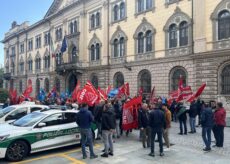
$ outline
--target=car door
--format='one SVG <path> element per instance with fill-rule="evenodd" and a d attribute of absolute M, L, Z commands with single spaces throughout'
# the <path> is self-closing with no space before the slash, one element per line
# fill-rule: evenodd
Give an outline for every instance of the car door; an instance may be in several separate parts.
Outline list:
<path fill-rule="evenodd" d="M 6 116 L 5 117 L 5 122 L 13 122 L 13 121 L 18 119 L 28 114 L 28 110 L 30 110 L 26 107 L 21 107 L 23 108 L 18 108 L 11 112 Z"/>
<path fill-rule="evenodd" d="M 63 143 L 63 144 L 74 143 L 80 143 L 80 130 L 76 122 L 76 113 L 72 112 L 64 112 L 63 115 L 63 122 L 61 126 L 60 125 L 60 130 L 63 131 L 63 137 L 59 139 L 62 139 Z"/>
<path fill-rule="evenodd" d="M 63 117 L 62 113 L 55 113 L 57 114 L 53 114 L 47 117 L 41 121 L 34 127 L 33 132 L 33 133 L 36 137 L 36 140 L 38 140 L 31 145 L 33 153 L 35 151 L 37 151 L 43 150 L 54 148 L 52 147 L 57 147 L 61 144 L 61 140 L 58 138 L 62 135 L 60 129 L 60 125 L 61 125 L 63 121 Z M 41 127 L 38 126 L 39 123 L 45 123 L 45 126 Z"/>

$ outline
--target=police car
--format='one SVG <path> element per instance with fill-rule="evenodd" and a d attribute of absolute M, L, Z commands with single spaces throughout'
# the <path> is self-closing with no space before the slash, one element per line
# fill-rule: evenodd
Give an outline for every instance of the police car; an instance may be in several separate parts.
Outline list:
<path fill-rule="evenodd" d="M 75 121 L 76 121 L 76 115 L 78 111 L 72 110 L 68 110 L 64 111 L 60 110 L 48 110 L 42 112 L 38 111 L 31 113 L 19 119 L 12 123 L 6 123 L 0 125 L 0 158 L 5 158 L 10 161 L 19 161 L 31 153 L 39 152 L 51 149 L 58 148 L 71 145 L 80 144 L 80 130 L 78 126 Z M 92 130 L 93 134 L 98 130 Z"/>
<path fill-rule="evenodd" d="M 33 102 L 23 102 L 22 104 L 9 106 L 3 109 L 0 109 L 0 124 L 3 123 L 8 122 L 12 122 L 26 115 L 35 111 L 42 110 L 48 110 L 49 108 L 48 106 L 42 105 L 37 105 Z"/>

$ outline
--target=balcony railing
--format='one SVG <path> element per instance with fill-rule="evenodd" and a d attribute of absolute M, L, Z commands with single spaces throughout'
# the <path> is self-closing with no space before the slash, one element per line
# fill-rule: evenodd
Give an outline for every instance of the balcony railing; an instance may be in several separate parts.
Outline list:
<path fill-rule="evenodd" d="M 166 52 L 166 56 L 182 56 L 187 55 L 192 53 L 192 47 L 190 46 L 186 46 L 182 47 L 176 48 L 167 49 Z"/>
<path fill-rule="evenodd" d="M 111 64 L 121 64 L 126 62 L 126 57 L 124 56 L 120 57 L 112 57 L 111 60 Z"/>
<path fill-rule="evenodd" d="M 11 73 L 5 73 L 4 72 L 3 77 L 5 80 L 10 80 L 11 78 Z"/>
<path fill-rule="evenodd" d="M 223 39 L 225 40 L 221 40 L 213 42 L 213 49 L 217 50 L 218 49 L 229 49 L 230 47 L 230 39 Z"/>
<path fill-rule="evenodd" d="M 154 58 L 154 52 L 147 52 L 143 54 L 137 54 L 135 57 L 135 58 L 137 61 L 150 60 Z"/>
<path fill-rule="evenodd" d="M 59 74 L 62 74 L 69 71 L 76 70 L 81 70 L 82 68 L 82 62 L 78 61 L 79 62 L 72 62 L 57 64 L 56 67 L 55 71 Z"/>

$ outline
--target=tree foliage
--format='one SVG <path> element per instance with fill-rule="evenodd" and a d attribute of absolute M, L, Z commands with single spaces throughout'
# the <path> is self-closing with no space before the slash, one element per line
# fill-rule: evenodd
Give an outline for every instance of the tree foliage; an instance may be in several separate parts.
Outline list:
<path fill-rule="evenodd" d="M 9 94 L 8 90 L 0 88 L 0 103 L 5 103 L 5 102 L 9 96 Z"/>

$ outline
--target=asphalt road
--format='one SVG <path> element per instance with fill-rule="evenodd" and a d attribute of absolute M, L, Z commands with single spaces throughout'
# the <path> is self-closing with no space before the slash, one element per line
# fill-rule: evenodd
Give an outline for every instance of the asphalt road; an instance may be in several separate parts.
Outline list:
<path fill-rule="evenodd" d="M 142 144 L 139 141 L 139 131 L 134 131 L 129 137 L 123 136 L 119 139 L 116 139 L 114 144 L 115 148 L 114 156 L 105 159 L 100 157 L 92 160 L 88 159 L 84 160 L 82 158 L 81 150 L 79 146 L 74 146 L 33 154 L 28 157 L 21 162 L 18 162 L 18 164 L 151 164 L 155 163 L 166 164 L 217 164 L 230 164 L 230 128 L 225 128 L 225 141 L 224 148 L 213 148 L 211 152 L 206 153 L 202 151 L 204 145 L 203 144 L 201 136 L 201 128 L 199 127 L 196 134 L 192 134 L 181 136 L 177 134 L 179 130 L 178 123 L 174 123 L 170 131 L 170 139 L 173 144 L 170 151 L 165 152 L 165 156 L 160 158 L 159 154 L 159 150 L 158 143 L 156 143 L 156 148 L 155 157 L 147 156 L 151 150 L 142 148 Z M 95 144 L 95 150 L 96 154 L 100 155 L 104 145 L 100 141 Z M 4 160 L 0 160 L 0 164 L 4 164 L 8 162 Z"/>

